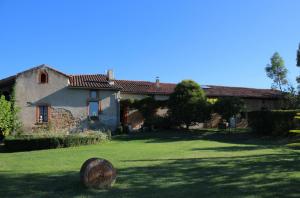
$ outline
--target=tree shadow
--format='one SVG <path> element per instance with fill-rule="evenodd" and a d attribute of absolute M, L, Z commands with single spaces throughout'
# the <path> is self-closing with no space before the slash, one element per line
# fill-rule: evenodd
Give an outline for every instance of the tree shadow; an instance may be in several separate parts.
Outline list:
<path fill-rule="evenodd" d="M 204 147 L 198 148 L 194 148 L 191 150 L 196 151 L 209 151 L 226 152 L 233 152 L 250 151 L 256 150 L 267 149 L 273 148 L 276 146 L 272 146 L 266 145 L 268 146 L 234 146 L 218 147 L 212 147 L 202 148 Z"/>
<path fill-rule="evenodd" d="M 256 155 L 237 157 L 194 158 L 182 159 L 155 159 L 133 160 L 121 161 L 128 167 L 124 168 L 117 168 L 118 172 L 117 182 L 112 189 L 106 190 L 90 190 L 82 187 L 79 181 L 79 173 L 75 172 L 65 172 L 46 174 L 28 174 L 16 175 L 9 172 L 2 172 L 0 175 L 0 193 L 1 197 L 72 197 L 76 196 L 81 197 L 85 196 L 92 197 L 186 197 L 245 197 L 249 196 L 264 197 L 300 197 L 300 190 L 298 187 L 300 183 L 300 178 L 296 176 L 300 170 L 300 157 L 298 153 L 282 154 Z M 141 166 L 145 161 L 147 165 Z"/>
<path fill-rule="evenodd" d="M 126 179 L 126 175 L 131 179 L 127 181 L 129 187 L 133 187 L 139 189 L 146 189 L 145 194 L 157 195 L 159 197 L 173 196 L 174 197 L 182 197 L 186 196 L 193 197 L 242 197 L 247 196 L 268 197 L 276 196 L 277 197 L 291 197 L 300 196 L 300 191 L 297 187 L 300 183 L 300 178 L 294 178 L 288 174 L 299 172 L 300 168 L 297 164 L 300 160 L 299 155 L 295 154 L 281 155 L 272 154 L 268 155 L 258 155 L 239 157 L 200 158 L 178 159 L 149 159 L 148 162 L 164 162 L 160 165 L 156 165 L 148 167 L 138 167 L 121 170 L 124 177 L 120 176 L 120 182 Z M 139 161 L 137 160 L 132 161 L 133 164 Z M 148 160 L 142 160 L 143 163 Z"/>
<path fill-rule="evenodd" d="M 210 141 L 214 141 L 223 143 L 240 144 L 255 145 L 268 146 L 272 147 L 273 146 L 283 146 L 287 143 L 281 139 L 283 138 L 265 137 L 257 136 L 251 132 L 239 131 L 228 133 L 230 132 L 224 131 L 198 130 L 182 131 L 184 130 L 173 130 L 171 131 L 147 132 L 134 133 L 126 135 L 117 136 L 113 137 L 114 140 L 119 141 L 131 141 L 142 140 L 148 143 L 164 143 L 180 141 L 206 140 Z"/>

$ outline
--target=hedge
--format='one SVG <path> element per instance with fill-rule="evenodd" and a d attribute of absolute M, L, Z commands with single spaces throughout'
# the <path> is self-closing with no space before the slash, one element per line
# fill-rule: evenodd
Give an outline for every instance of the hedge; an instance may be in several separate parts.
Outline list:
<path fill-rule="evenodd" d="M 40 136 L 30 136 L 10 137 L 6 137 L 4 141 L 4 146 L 5 150 L 10 151 L 24 151 L 37 150 L 46 149 L 61 148 L 78 146 L 83 145 L 96 144 L 108 139 L 109 139 L 109 137 L 103 133 L 99 134 L 87 135 L 75 135 L 53 136 L 44 137 Z"/>
<path fill-rule="evenodd" d="M 249 126 L 252 130 L 254 132 L 260 135 L 273 135 L 271 136 L 287 135 L 292 128 L 293 130 L 295 125 L 294 118 L 296 114 L 300 110 L 274 110 L 272 111 L 257 111 L 249 112 L 248 116 L 248 120 Z"/>

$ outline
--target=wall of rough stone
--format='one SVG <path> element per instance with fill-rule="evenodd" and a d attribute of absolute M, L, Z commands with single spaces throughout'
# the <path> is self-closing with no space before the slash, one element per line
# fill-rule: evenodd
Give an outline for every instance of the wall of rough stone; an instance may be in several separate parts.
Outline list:
<path fill-rule="evenodd" d="M 135 109 L 130 109 L 132 110 L 129 110 L 127 117 L 127 122 L 130 126 L 131 124 L 132 129 L 137 130 L 141 128 L 144 122 L 144 120 L 143 116 L 139 111 Z"/>
<path fill-rule="evenodd" d="M 78 129 L 80 126 L 80 122 L 82 121 L 78 118 L 75 118 L 70 110 L 67 110 L 63 108 L 55 108 L 51 107 L 50 117 L 49 121 L 50 125 L 50 129 L 54 131 L 70 131 L 76 129 Z"/>

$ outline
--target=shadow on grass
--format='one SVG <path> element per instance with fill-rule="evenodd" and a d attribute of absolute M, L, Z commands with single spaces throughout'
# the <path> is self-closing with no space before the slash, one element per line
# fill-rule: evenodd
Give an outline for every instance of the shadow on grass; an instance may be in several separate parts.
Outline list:
<path fill-rule="evenodd" d="M 198 148 L 191 149 L 194 151 L 209 151 L 226 152 L 234 152 L 249 151 L 265 149 L 268 149 L 276 147 L 277 146 L 271 146 L 269 145 L 265 146 L 259 145 L 261 146 L 258 145 L 254 146 L 232 146 L 220 147 L 216 147 Z"/>
<path fill-rule="evenodd" d="M 200 130 L 188 131 L 178 131 L 165 131 L 142 133 L 135 133 L 127 135 L 115 136 L 113 139 L 117 141 L 126 141 L 139 140 L 143 140 L 147 143 L 160 143 L 180 141 L 206 140 L 211 141 L 215 141 L 224 143 L 243 144 L 263 146 L 265 147 L 268 146 L 272 147 L 273 146 L 282 146 L 286 144 L 283 140 L 283 138 L 263 137 L 259 137 L 250 132 L 240 131 L 231 132 L 231 133 L 223 131 Z"/>
<path fill-rule="evenodd" d="M 113 188 L 109 190 L 89 190 L 82 187 L 79 182 L 79 175 L 75 172 L 65 172 L 54 174 L 34 174 L 12 175 L 8 172 L 1 173 L 0 178 L 0 193 L 1 197 L 71 197 L 78 196 L 101 197 L 210 197 L 243 197 L 247 196 L 266 197 L 300 197 L 300 178 L 295 176 L 300 170 L 300 156 L 296 153 L 282 154 L 258 155 L 239 157 L 198 158 L 180 159 L 156 159 L 134 160 L 124 161 L 129 168 L 118 169 L 118 175 L 117 182 Z M 136 167 L 135 164 L 140 161 L 149 162 L 147 166 L 140 166 Z"/>

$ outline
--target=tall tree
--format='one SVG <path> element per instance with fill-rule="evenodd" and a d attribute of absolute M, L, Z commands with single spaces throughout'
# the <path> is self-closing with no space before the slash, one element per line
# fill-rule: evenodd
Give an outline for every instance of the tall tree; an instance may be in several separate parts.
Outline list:
<path fill-rule="evenodd" d="M 176 123 L 180 125 L 184 124 L 187 129 L 192 125 L 197 123 L 202 122 L 208 119 L 210 115 L 209 110 L 209 105 L 206 99 L 205 93 L 201 88 L 199 84 L 191 80 L 184 80 L 177 85 L 173 94 L 171 94 L 169 101 L 169 114 L 172 120 Z"/>
<path fill-rule="evenodd" d="M 300 67 L 300 42 L 298 47 L 297 54 L 297 66 Z"/>
<path fill-rule="evenodd" d="M 297 67 L 300 67 L 300 42 L 298 47 L 297 54 Z M 298 88 L 300 91 L 300 77 L 299 75 L 296 79 L 298 84 Z"/>
<path fill-rule="evenodd" d="M 288 84 L 287 78 L 287 74 L 288 70 L 286 69 L 284 61 L 277 51 L 275 52 L 271 58 L 270 61 L 271 63 L 267 65 L 265 69 L 268 77 L 272 79 L 273 81 L 272 88 L 279 89 L 280 91 L 284 91 L 284 87 Z"/>

